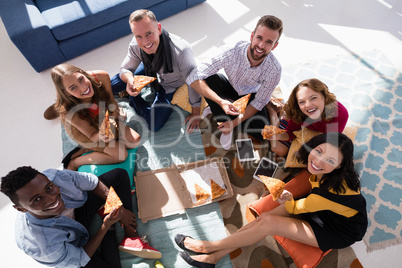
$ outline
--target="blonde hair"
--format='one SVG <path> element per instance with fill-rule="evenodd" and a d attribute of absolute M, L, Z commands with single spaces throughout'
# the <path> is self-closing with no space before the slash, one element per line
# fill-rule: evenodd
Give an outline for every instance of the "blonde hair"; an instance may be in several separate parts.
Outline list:
<path fill-rule="evenodd" d="M 292 91 L 287 102 L 284 107 L 284 110 L 286 114 L 286 118 L 292 120 L 296 123 L 299 124 L 305 121 L 308 117 L 300 109 L 297 99 L 297 94 L 298 90 L 302 87 L 307 87 L 318 93 L 321 93 L 324 97 L 325 103 L 325 107 L 323 112 L 321 116 L 323 120 L 330 121 L 335 117 L 336 113 L 336 96 L 328 90 L 327 85 L 321 81 L 315 78 L 302 80 Z"/>
<path fill-rule="evenodd" d="M 137 22 L 141 20 L 145 17 L 147 17 L 153 21 L 157 23 L 158 22 L 155 15 L 152 11 L 145 9 L 139 9 L 141 10 L 137 10 L 131 13 L 129 17 L 129 21 L 130 25 L 132 22 Z"/>

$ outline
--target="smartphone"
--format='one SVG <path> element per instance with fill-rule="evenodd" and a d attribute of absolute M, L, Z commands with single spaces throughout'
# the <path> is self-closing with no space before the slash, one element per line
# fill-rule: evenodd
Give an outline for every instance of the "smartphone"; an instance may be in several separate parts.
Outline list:
<path fill-rule="evenodd" d="M 258 180 L 262 182 L 262 181 L 258 176 L 258 175 L 262 175 L 270 177 L 274 177 L 276 171 L 278 167 L 278 163 L 275 162 L 269 159 L 270 158 L 263 157 L 260 162 L 257 168 L 254 173 L 253 177 Z"/>
<path fill-rule="evenodd" d="M 252 140 L 249 138 L 247 139 L 237 139 L 236 141 L 236 145 L 238 154 L 239 162 L 248 161 L 256 160 L 256 157 L 254 151 Z"/>

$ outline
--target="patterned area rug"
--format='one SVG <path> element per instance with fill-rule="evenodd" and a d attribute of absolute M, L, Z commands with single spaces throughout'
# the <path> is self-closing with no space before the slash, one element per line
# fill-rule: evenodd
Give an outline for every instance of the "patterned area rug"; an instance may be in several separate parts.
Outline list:
<path fill-rule="evenodd" d="M 363 240 L 367 246 L 367 251 L 379 249 L 402 242 L 402 202 L 402 75 L 380 51 L 370 51 L 358 55 L 354 54 L 349 54 L 327 59 L 284 67 L 281 85 L 285 101 L 294 86 L 302 80 L 315 77 L 325 82 L 340 102 L 346 106 L 350 115 L 348 126 L 356 126 L 360 128 L 354 141 L 355 147 L 354 156 L 356 167 L 361 177 L 362 187 L 362 192 L 367 201 L 369 224 L 367 232 Z M 237 161 L 237 152 L 234 146 L 228 151 L 218 148 L 220 132 L 216 128 L 216 123 L 208 116 L 202 126 L 202 136 L 207 157 L 221 156 L 226 158 L 227 168 L 235 194 L 233 198 L 220 202 L 221 209 L 227 232 L 231 234 L 247 223 L 245 216 L 246 205 L 260 198 L 263 191 L 262 184 L 251 178 L 258 162 L 247 162 L 242 165 Z M 268 237 L 255 247 L 244 248 L 231 254 L 232 262 L 234 267 L 259 267 L 268 261 L 274 267 L 287 267 L 293 262 L 272 237 Z M 349 267 L 357 262 L 355 254 L 351 248 L 340 250 L 334 250 L 322 260 L 318 267 Z M 266 156 L 271 158 L 268 143 L 254 143 L 258 157 Z M 280 176 L 290 179 L 292 175 L 291 169 L 281 170 Z M 240 132 L 235 134 L 235 138 L 246 138 L 245 134 Z"/>
<path fill-rule="evenodd" d="M 135 171 L 145 171 L 159 169 L 175 164 L 183 164 L 206 159 L 200 133 L 196 132 L 189 135 L 185 133 L 184 119 L 188 114 L 176 106 L 168 121 L 158 133 L 150 133 L 129 105 L 127 99 L 118 99 L 119 104 L 127 113 L 127 125 L 136 130 L 141 136 L 141 142 L 136 155 Z M 178 232 L 205 240 L 215 240 L 224 238 L 226 234 L 220 208 L 216 201 L 210 204 L 186 210 L 185 214 L 176 215 L 160 218 L 143 223 L 137 218 L 138 225 L 137 229 L 140 235 L 145 235 L 151 246 L 159 250 L 162 254 L 161 263 L 167 268 L 190 267 L 179 255 L 180 248 L 174 243 L 174 237 Z M 155 261 L 136 257 L 127 253 L 121 252 L 122 267 L 127 268 L 135 267 L 150 268 L 155 267 Z M 66 135 L 63 129 L 62 134 L 64 155 L 77 145 Z M 225 256 L 216 267 L 232 267 L 229 256 Z M 93 227 L 92 233 L 96 232 L 101 224 L 101 218 L 97 217 Z M 134 212 L 138 215 L 137 199 L 134 193 L 133 200 Z M 124 231 L 116 225 L 118 237 L 122 239 Z M 154 195 L 156 200 L 161 193 L 149 191 L 149 195 Z"/>
<path fill-rule="evenodd" d="M 285 66 L 283 71 L 282 88 L 285 101 L 291 89 L 300 81 L 307 78 L 316 77 L 325 82 L 343 104 L 348 108 L 350 115 L 349 125 L 360 127 L 355 141 L 355 154 L 356 166 L 362 178 L 362 191 L 368 201 L 369 227 L 364 240 L 370 250 L 401 242 L 402 223 L 401 210 L 402 182 L 401 178 L 402 142 L 402 76 L 390 63 L 383 54 L 377 51 L 373 51 L 359 55 L 345 55 L 330 59 L 291 66 Z M 166 267 L 189 267 L 178 255 L 178 247 L 174 246 L 173 238 L 176 233 L 181 232 L 201 239 L 216 240 L 234 232 L 247 223 L 245 216 L 246 205 L 260 198 L 264 191 L 263 184 L 251 178 L 258 161 L 253 161 L 241 164 L 237 160 L 236 149 L 233 145 L 229 152 L 218 148 L 220 132 L 216 128 L 216 122 L 206 125 L 204 120 L 201 129 L 201 138 L 198 132 L 191 135 L 184 134 L 183 124 L 185 113 L 178 111 L 172 115 L 165 127 L 156 136 L 146 132 L 138 121 L 129 121 L 128 125 L 141 133 L 143 142 L 139 149 L 136 170 L 142 171 L 201 160 L 206 157 L 225 156 L 228 173 L 235 193 L 234 197 L 221 202 L 188 210 L 185 215 L 170 216 L 139 225 L 139 233 L 146 233 L 152 245 L 163 253 L 162 262 Z M 268 237 L 257 245 L 235 251 L 230 256 L 231 262 L 227 256 L 217 263 L 217 267 L 295 267 L 293 261 L 272 237 Z M 351 247 L 340 250 L 334 250 L 324 257 L 318 267 L 361 267 Z M 141 259 L 122 254 L 123 267 L 154 267 L 155 261 Z M 254 142 L 258 158 L 265 156 L 272 158 L 266 141 L 262 143 Z M 276 177 L 281 177 L 288 181 L 298 170 L 280 169 Z M 67 153 L 75 146 L 62 131 L 63 153 Z M 133 111 L 123 99 L 118 104 L 126 108 L 129 120 L 135 117 Z M 236 137 L 241 138 L 248 137 L 240 132 Z M 168 142 L 171 146 L 162 146 Z"/>
<path fill-rule="evenodd" d="M 358 54 L 341 55 L 336 58 L 284 67 L 282 79 L 284 94 L 289 94 L 295 85 L 303 79 L 315 77 L 326 83 L 331 91 L 336 95 L 338 100 L 347 107 L 350 115 L 348 125 L 359 127 L 355 142 L 355 151 L 354 156 L 357 169 L 361 175 L 362 192 L 366 199 L 369 221 L 369 226 L 364 239 L 367 246 L 367 252 L 402 242 L 401 236 L 402 232 L 402 145 L 402 75 L 385 56 L 382 52 L 376 50 Z"/>
<path fill-rule="evenodd" d="M 265 141 L 263 142 L 253 141 L 255 153 L 259 160 L 243 162 L 238 162 L 237 149 L 233 144 L 229 151 L 220 148 L 219 144 L 220 131 L 217 130 L 217 125 L 210 115 L 201 123 L 202 137 L 207 157 L 224 157 L 227 170 L 235 194 L 232 198 L 219 202 L 227 234 L 232 234 L 248 223 L 245 217 L 246 213 L 246 206 L 261 197 L 265 191 L 263 184 L 255 179 L 253 179 L 253 175 L 261 157 L 267 157 L 273 160 L 273 156 L 269 149 L 269 144 Z M 296 267 L 292 259 L 288 254 L 276 241 L 272 236 L 267 236 L 266 238 L 255 245 L 238 249 L 230 254 L 233 267 L 237 268 L 276 267 Z M 327 267 L 335 268 L 354 267 L 361 267 L 360 263 L 357 259 L 353 250 L 349 247 L 341 250 L 334 250 L 324 257 L 318 266 L 322 268 Z M 300 169 L 292 168 L 285 169 L 281 168 L 276 171 L 275 177 L 283 179 L 285 181 L 289 180 L 300 171 Z M 234 140 L 238 138 L 247 138 L 247 135 L 235 129 L 234 136 Z M 283 167 L 283 162 L 278 161 Z"/>

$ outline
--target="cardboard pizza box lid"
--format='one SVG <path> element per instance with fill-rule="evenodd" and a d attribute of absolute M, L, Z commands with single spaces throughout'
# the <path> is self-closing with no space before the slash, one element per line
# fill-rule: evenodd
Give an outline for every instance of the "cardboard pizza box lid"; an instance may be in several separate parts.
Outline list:
<path fill-rule="evenodd" d="M 185 209 L 199 206 L 213 202 L 223 200 L 232 197 L 234 193 L 222 158 L 212 158 L 186 164 L 178 165 L 171 165 L 170 167 L 142 172 L 138 171 L 135 177 L 136 192 L 138 205 L 138 216 L 144 223 L 150 220 L 171 215 L 185 213 Z M 226 189 L 226 194 L 212 200 L 211 197 L 201 202 L 196 202 L 193 186 L 195 182 L 205 189 L 211 191 L 207 184 L 210 184 L 210 178 Z"/>

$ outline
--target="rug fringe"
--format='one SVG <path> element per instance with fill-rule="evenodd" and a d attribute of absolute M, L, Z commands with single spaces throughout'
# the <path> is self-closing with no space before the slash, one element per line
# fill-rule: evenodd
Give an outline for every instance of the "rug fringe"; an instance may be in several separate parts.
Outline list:
<path fill-rule="evenodd" d="M 402 237 L 399 237 L 395 239 L 382 242 L 380 242 L 368 245 L 365 240 L 365 242 L 367 246 L 366 251 L 369 253 L 373 251 L 378 250 L 385 249 L 386 247 L 393 246 L 400 244 L 402 244 Z"/>

